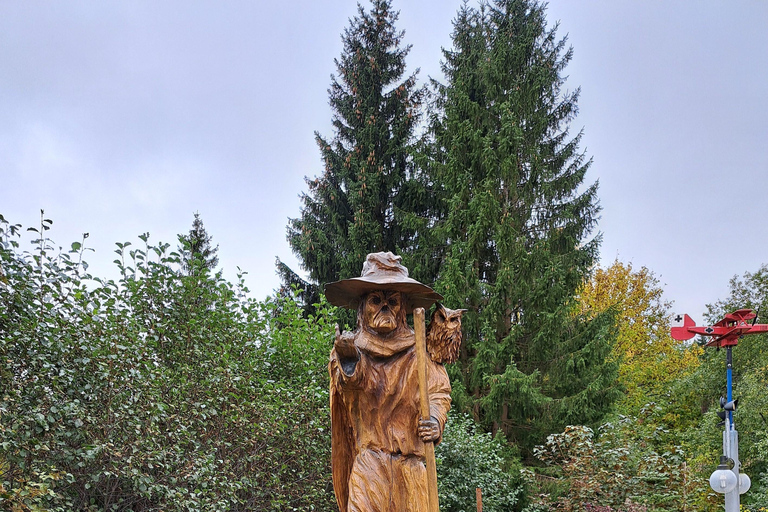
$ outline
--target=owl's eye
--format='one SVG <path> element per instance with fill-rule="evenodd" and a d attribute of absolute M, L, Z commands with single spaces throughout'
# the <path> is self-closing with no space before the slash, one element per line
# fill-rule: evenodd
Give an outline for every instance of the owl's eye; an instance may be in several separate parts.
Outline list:
<path fill-rule="evenodd" d="M 377 295 L 373 295 L 370 300 L 371 303 L 375 305 L 379 305 L 381 302 L 381 298 Z"/>
<path fill-rule="evenodd" d="M 396 306 L 398 301 L 394 298 L 390 298 L 388 301 L 388 304 L 393 307 Z"/>

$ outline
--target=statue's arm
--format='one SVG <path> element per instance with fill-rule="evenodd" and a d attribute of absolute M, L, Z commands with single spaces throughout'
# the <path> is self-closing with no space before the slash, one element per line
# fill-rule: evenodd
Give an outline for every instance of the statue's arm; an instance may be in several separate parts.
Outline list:
<path fill-rule="evenodd" d="M 447 374 L 443 365 L 431 361 L 428 363 L 429 373 L 429 387 L 430 419 L 420 419 L 418 426 L 418 433 L 422 441 L 438 443 L 441 441 L 444 427 L 447 420 L 447 415 L 450 408 L 451 400 L 450 396 L 451 390 L 450 383 Z"/>
<path fill-rule="evenodd" d="M 429 361 L 429 391 L 430 413 L 431 419 L 437 423 L 438 430 L 436 439 L 434 439 L 435 443 L 439 443 L 442 438 L 444 428 L 451 405 L 451 388 L 449 379 L 445 367 L 441 364 Z"/>

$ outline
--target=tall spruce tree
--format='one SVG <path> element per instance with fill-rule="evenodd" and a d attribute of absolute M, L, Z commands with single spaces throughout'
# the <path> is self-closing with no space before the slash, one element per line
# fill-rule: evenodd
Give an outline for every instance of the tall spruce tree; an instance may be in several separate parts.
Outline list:
<path fill-rule="evenodd" d="M 599 236 L 589 238 L 598 218 L 597 184 L 583 184 L 590 162 L 579 148 L 581 134 L 569 136 L 569 122 L 576 116 L 578 92 L 563 92 L 563 72 L 573 53 L 546 23 L 545 6 L 534 0 L 495 0 L 476 9 L 463 6 L 454 22 L 453 49 L 444 52 L 445 85 L 440 86 L 442 117 L 434 132 L 440 161 L 438 178 L 448 194 L 449 214 L 441 229 L 449 247 L 437 286 L 449 305 L 470 308 L 465 318 L 465 344 L 459 363 L 451 369 L 456 405 L 471 411 L 487 429 L 500 430 L 526 450 L 567 424 L 590 424 L 601 418 L 619 394 L 616 384 L 617 365 L 608 359 L 615 334 L 611 311 L 589 320 L 577 313 L 573 300 L 593 265 L 599 249 Z"/>
<path fill-rule="evenodd" d="M 339 75 L 333 75 L 329 93 L 333 116 L 334 135 L 331 141 L 316 133 L 325 172 L 313 179 L 307 179 L 308 192 L 302 195 L 302 210 L 299 218 L 289 219 L 287 238 L 303 269 L 308 272 L 310 281 L 306 282 L 278 259 L 277 266 L 285 286 L 294 284 L 305 290 L 304 300 L 310 304 L 319 297 L 319 287 L 330 281 L 359 276 L 366 253 L 377 251 L 407 252 L 414 233 L 410 223 L 401 221 L 404 211 L 410 211 L 412 203 L 423 195 L 415 183 L 407 184 L 413 175 L 411 151 L 423 93 L 416 85 L 416 73 L 404 78 L 406 57 L 411 47 L 401 45 L 403 33 L 394 27 L 398 17 L 388 0 L 373 0 L 369 12 L 358 4 L 358 12 L 342 36 L 343 50 L 341 57 L 335 61 Z"/>
<path fill-rule="evenodd" d="M 199 213 L 195 211 L 192 227 L 187 235 L 179 235 L 178 238 L 180 243 L 179 250 L 182 257 L 182 271 L 187 275 L 198 275 L 212 271 L 218 264 L 218 245 L 214 248 L 211 243 L 212 238 L 206 231 Z"/>

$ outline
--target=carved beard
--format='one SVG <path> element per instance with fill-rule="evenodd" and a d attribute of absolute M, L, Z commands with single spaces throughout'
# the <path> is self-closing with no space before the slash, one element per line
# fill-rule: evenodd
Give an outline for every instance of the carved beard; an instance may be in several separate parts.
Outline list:
<path fill-rule="evenodd" d="M 374 291 L 367 294 L 363 299 L 361 306 L 362 311 L 359 315 L 362 319 L 363 326 L 367 329 L 382 335 L 388 335 L 405 323 L 405 311 L 402 305 L 403 298 L 400 292 L 392 291 Z"/>

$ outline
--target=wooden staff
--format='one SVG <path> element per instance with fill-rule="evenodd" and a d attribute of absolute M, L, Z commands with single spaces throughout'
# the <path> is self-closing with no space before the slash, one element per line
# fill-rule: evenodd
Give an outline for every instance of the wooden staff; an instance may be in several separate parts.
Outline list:
<path fill-rule="evenodd" d="M 419 384 L 420 408 L 420 414 L 422 419 L 431 419 L 428 391 L 427 353 L 426 348 L 425 321 L 425 313 L 424 308 L 415 308 L 413 312 Z M 425 455 L 426 459 L 428 499 L 428 512 L 439 512 L 436 465 L 434 446 L 434 442 L 425 442 Z"/>

